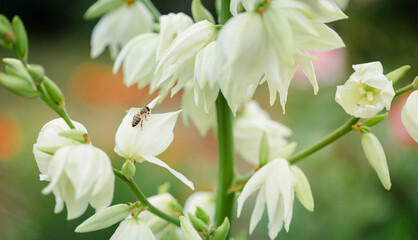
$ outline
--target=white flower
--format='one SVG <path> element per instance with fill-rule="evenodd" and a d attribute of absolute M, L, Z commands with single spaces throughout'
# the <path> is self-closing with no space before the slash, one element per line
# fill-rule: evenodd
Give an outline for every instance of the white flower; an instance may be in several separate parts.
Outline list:
<path fill-rule="evenodd" d="M 59 135 L 60 132 L 66 131 L 70 129 L 66 122 L 62 118 L 58 118 L 50 121 L 43 126 L 38 136 L 37 141 L 33 146 L 33 153 L 40 172 L 40 176 L 41 180 L 48 180 L 47 172 L 51 159 L 53 155 L 43 152 L 38 149 L 47 149 L 56 150 L 64 146 L 68 145 L 81 144 L 74 140 Z M 87 133 L 86 128 L 81 124 L 77 122 L 72 121 L 76 129 Z"/>
<path fill-rule="evenodd" d="M 241 194 L 238 199 L 238 208 L 237 212 L 239 217 L 242 211 L 243 205 L 247 198 L 255 192 L 258 191 L 256 201 L 250 222 L 249 234 L 251 234 L 260 220 L 264 211 L 264 206 L 266 203 L 269 222 L 268 225 L 268 232 L 270 239 L 275 239 L 284 224 L 286 231 L 288 231 L 292 216 L 293 211 L 294 191 L 296 180 L 289 167 L 287 160 L 280 158 L 278 158 L 273 160 L 258 170 L 245 185 Z"/>
<path fill-rule="evenodd" d="M 288 158 L 292 153 L 297 144 L 293 143 L 288 143 L 285 138 L 290 136 L 292 133 L 291 129 L 276 121 L 271 120 L 271 119 L 267 112 L 262 109 L 256 101 L 250 101 L 245 106 L 242 112 L 236 119 L 234 125 L 234 143 L 236 152 L 245 160 L 249 163 L 255 166 L 259 164 L 260 147 L 262 142 L 263 134 L 266 134 L 268 140 L 270 160 L 277 157 Z"/>
<path fill-rule="evenodd" d="M 417 142 L 418 142 L 418 91 L 415 91 L 411 93 L 411 94 L 408 98 L 402 110 L 401 118 L 404 125 L 407 131 L 412 138 Z"/>
<path fill-rule="evenodd" d="M 350 77 L 345 84 L 337 87 L 335 100 L 341 105 L 348 114 L 360 118 L 369 118 L 374 116 L 384 109 L 389 110 L 391 105 L 392 100 L 395 95 L 391 80 L 390 82 L 383 73 L 383 68 L 380 62 L 372 62 L 363 64 L 353 65 L 354 72 Z"/>
<path fill-rule="evenodd" d="M 382 184 L 386 190 L 390 190 L 391 186 L 391 182 L 390 178 L 389 171 L 384 150 L 382 146 L 379 141 L 374 134 L 369 132 L 367 133 L 363 133 L 361 139 L 362 146 L 368 161 L 373 168 L 376 172 Z"/>
<path fill-rule="evenodd" d="M 158 79 L 158 84 L 160 85 L 165 83 L 164 87 L 170 89 L 171 89 L 171 95 L 173 95 L 179 91 L 187 82 L 193 80 L 194 74 L 195 58 L 199 51 L 205 47 L 211 42 L 215 40 L 217 31 L 216 30 L 215 25 L 205 20 L 194 24 L 179 34 L 174 40 L 167 50 L 166 50 L 157 66 L 155 73 Z"/>
<path fill-rule="evenodd" d="M 226 98 L 234 114 L 239 106 L 251 99 L 258 84 L 262 82 L 262 76 L 267 81 L 270 91 L 270 104 L 275 103 L 277 91 L 280 95 L 280 100 L 283 110 L 287 97 L 287 92 L 292 78 L 298 66 L 300 66 L 314 87 L 314 92 L 318 92 L 318 86 L 313 68 L 312 62 L 315 58 L 309 55 L 306 51 L 327 51 L 344 46 L 342 40 L 331 28 L 327 27 L 316 12 L 304 2 L 293 0 L 283 0 L 279 1 L 271 1 L 270 5 L 259 8 L 257 12 L 247 12 L 239 14 L 228 21 L 219 33 L 217 54 L 221 57 L 218 63 L 217 72 L 222 92 Z M 255 1 L 245 1 L 250 3 Z"/>
<path fill-rule="evenodd" d="M 113 68 L 113 73 L 116 74 L 123 62 L 124 83 L 128 87 L 134 84 L 138 83 L 138 87 L 142 88 L 149 84 L 153 80 L 155 68 L 157 64 L 156 57 L 156 52 L 157 46 L 159 41 L 158 34 L 152 33 L 145 33 L 137 36 L 132 39 L 124 46 L 122 50 L 118 55 L 115 61 Z"/>
<path fill-rule="evenodd" d="M 214 220 L 215 210 L 215 204 L 216 198 L 215 193 L 211 192 L 196 192 L 194 193 L 188 197 L 184 205 L 183 211 L 185 216 L 188 216 L 187 212 L 193 215 L 194 215 L 196 210 L 196 207 L 199 207 L 203 209 L 208 215 L 212 221 Z"/>
<path fill-rule="evenodd" d="M 183 216 L 180 216 L 181 229 L 183 233 L 184 239 L 185 240 L 202 240 L 198 233 L 194 228 L 188 219 Z"/>
<path fill-rule="evenodd" d="M 118 155 L 130 160 L 134 160 L 139 162 L 146 161 L 167 169 L 172 174 L 191 188 L 194 189 L 193 183 L 188 180 L 185 176 L 171 168 L 166 163 L 155 157 L 165 151 L 172 142 L 174 137 L 173 130 L 174 126 L 181 111 L 172 112 L 157 114 L 142 115 L 141 119 L 142 123 L 137 124 L 134 128 L 132 122 L 135 115 L 140 114 L 140 109 L 136 108 L 131 108 L 123 119 L 116 133 L 115 139 L 116 145 L 114 150 Z M 157 97 L 147 106 L 152 109 L 158 99 Z"/>
<path fill-rule="evenodd" d="M 115 58 L 120 48 L 136 35 L 152 31 L 153 17 L 141 1 L 136 1 L 133 3 L 126 3 L 117 9 L 113 10 L 102 17 L 93 30 L 91 41 L 91 57 L 95 58 L 101 54 L 107 46 L 109 46 L 111 57 Z"/>
<path fill-rule="evenodd" d="M 110 240 L 155 240 L 155 237 L 153 233 L 144 221 L 138 218 L 139 219 L 132 218 L 130 215 L 129 217 L 120 223 L 120 224 L 113 235 L 111 236 Z"/>
<path fill-rule="evenodd" d="M 119 222 L 127 217 L 130 213 L 130 206 L 127 204 L 119 204 L 112 206 L 98 212 L 86 220 L 78 226 L 74 231 L 80 233 L 85 232 L 89 232 L 104 229 L 113 225 Z"/>
<path fill-rule="evenodd" d="M 89 144 L 82 144 L 78 145 L 71 145 L 60 148 L 54 155 L 50 162 L 47 173 L 51 181 L 47 187 L 42 190 L 42 194 L 48 194 L 53 191 L 56 200 L 55 213 L 62 211 L 64 202 L 66 203 L 68 215 L 67 218 L 72 219 L 79 217 L 86 209 L 89 203 L 98 211 L 108 206 L 111 202 L 113 197 L 114 183 L 114 175 L 109 157 L 101 150 Z"/>

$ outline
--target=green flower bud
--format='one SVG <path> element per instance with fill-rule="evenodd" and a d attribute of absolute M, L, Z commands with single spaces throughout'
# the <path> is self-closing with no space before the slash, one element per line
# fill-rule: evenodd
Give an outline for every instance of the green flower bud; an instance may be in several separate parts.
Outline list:
<path fill-rule="evenodd" d="M 79 225 L 74 231 L 80 233 L 94 231 L 106 228 L 111 226 L 117 223 L 125 218 L 129 215 L 130 211 L 128 204 L 119 204 L 107 208 L 103 210 L 98 212 L 94 215 L 89 218 Z"/>
<path fill-rule="evenodd" d="M 11 26 L 9 20 L 4 15 L 0 14 L 0 35 L 3 35 L 10 32 L 11 30 Z"/>
<path fill-rule="evenodd" d="M 8 49 L 11 49 L 14 38 L 13 32 L 11 28 L 11 25 L 8 19 L 4 15 L 0 14 L 0 46 L 2 46 Z"/>
<path fill-rule="evenodd" d="M 135 165 L 132 161 L 128 160 L 126 160 L 122 167 L 122 172 L 126 179 L 130 179 L 135 175 L 136 169 Z"/>
<path fill-rule="evenodd" d="M 393 86 L 394 85 L 409 71 L 411 67 L 409 65 L 405 65 L 405 66 L 400 67 L 385 75 L 388 79 L 388 80 L 392 81 Z"/>
<path fill-rule="evenodd" d="M 260 144 L 259 158 L 259 162 L 260 166 L 263 166 L 267 164 L 269 160 L 269 146 L 268 137 L 266 133 L 264 132 L 263 131 L 262 140 Z"/>
<path fill-rule="evenodd" d="M 29 83 L 31 84 L 33 83 L 32 79 L 30 75 L 21 61 L 17 59 L 11 58 L 5 58 L 2 60 L 6 65 L 5 69 L 8 74 L 25 80 Z"/>
<path fill-rule="evenodd" d="M 214 24 L 215 24 L 215 21 L 212 15 L 203 5 L 200 0 L 193 0 L 191 7 L 192 13 L 193 18 L 195 22 L 200 22 L 198 21 L 206 20 Z"/>
<path fill-rule="evenodd" d="M 224 240 L 227 236 L 229 232 L 230 227 L 230 223 L 227 217 L 226 216 L 222 224 L 217 228 L 213 234 L 213 238 L 212 236 L 211 240 Z"/>
<path fill-rule="evenodd" d="M 62 92 L 58 86 L 52 80 L 45 76 L 43 79 L 44 80 L 43 83 L 48 94 L 51 98 L 59 107 L 64 108 L 64 102 L 65 104 L 64 97 L 64 96 Z"/>
<path fill-rule="evenodd" d="M 125 3 L 125 0 L 100 0 L 96 2 L 91 6 L 88 9 L 85 13 L 83 17 L 87 20 L 94 19 L 100 17 L 110 11 L 119 7 Z"/>
<path fill-rule="evenodd" d="M 386 114 L 376 115 L 376 116 L 365 120 L 363 124 L 364 125 L 370 127 L 375 125 L 379 123 L 383 120 L 387 118 L 388 114 L 388 112 L 384 113 Z"/>
<path fill-rule="evenodd" d="M 201 208 L 197 206 L 196 205 L 195 216 L 201 220 L 206 224 L 209 225 L 210 223 L 210 218 L 208 214 Z"/>
<path fill-rule="evenodd" d="M 171 183 L 170 182 L 166 182 L 158 186 L 158 191 L 157 189 L 158 194 L 167 193 L 169 192 L 171 185 Z"/>
<path fill-rule="evenodd" d="M 32 65 L 28 65 L 27 70 L 28 68 L 28 72 L 32 78 L 35 82 L 40 82 L 43 78 L 45 75 L 45 71 L 43 67 L 41 65 L 31 64 Z"/>
<path fill-rule="evenodd" d="M 413 85 L 415 89 L 418 89 L 418 76 L 416 76 L 414 80 Z"/>
<path fill-rule="evenodd" d="M 310 185 L 307 178 L 301 169 L 295 165 L 291 165 L 290 169 L 297 181 L 295 188 L 295 190 L 296 196 L 301 203 L 308 211 L 313 212 L 314 210 L 314 202 Z"/>
<path fill-rule="evenodd" d="M 43 147 L 39 147 L 37 148 L 38 150 L 43 152 L 47 154 L 54 155 L 57 150 L 63 146 L 45 146 Z"/>
<path fill-rule="evenodd" d="M 38 96 L 40 96 L 39 95 L 38 91 L 34 89 L 32 84 L 26 80 L 25 79 L 10 75 L 3 73 L 0 72 L 0 85 L 1 85 L 13 92 L 21 96 L 30 98 L 34 98 Z"/>
<path fill-rule="evenodd" d="M 198 218 L 194 215 L 189 212 L 188 211 L 188 216 L 191 222 L 194 227 L 195 228 L 199 230 L 204 230 L 208 231 L 209 229 L 208 225 L 204 222 Z"/>
<path fill-rule="evenodd" d="M 15 38 L 15 40 L 13 46 L 14 51 L 16 56 L 20 59 L 25 59 L 27 58 L 28 50 L 28 40 L 26 31 L 23 23 L 19 16 L 15 16 L 12 21 L 12 27 Z"/>
<path fill-rule="evenodd" d="M 362 134 L 361 141 L 366 157 L 373 168 L 376 172 L 381 182 L 385 189 L 390 190 L 391 184 L 388 168 L 384 151 L 379 141 L 374 134 L 369 132 Z"/>
<path fill-rule="evenodd" d="M 68 130 L 60 132 L 59 135 L 73 140 L 82 143 L 86 143 L 90 142 L 89 139 L 88 134 L 81 130 L 75 129 L 70 129 L 72 130 Z"/>

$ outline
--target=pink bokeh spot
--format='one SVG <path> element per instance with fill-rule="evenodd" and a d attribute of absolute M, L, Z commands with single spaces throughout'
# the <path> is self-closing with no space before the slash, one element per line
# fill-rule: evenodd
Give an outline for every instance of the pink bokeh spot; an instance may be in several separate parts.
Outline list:
<path fill-rule="evenodd" d="M 404 126 L 401 119 L 401 112 L 404 105 L 409 95 L 412 91 L 408 94 L 404 94 L 399 101 L 392 105 L 389 115 L 388 122 L 389 120 L 389 131 L 391 135 L 399 145 L 403 146 L 412 147 L 418 147 L 418 143 L 414 141 L 412 137 L 410 136 L 409 135 Z"/>

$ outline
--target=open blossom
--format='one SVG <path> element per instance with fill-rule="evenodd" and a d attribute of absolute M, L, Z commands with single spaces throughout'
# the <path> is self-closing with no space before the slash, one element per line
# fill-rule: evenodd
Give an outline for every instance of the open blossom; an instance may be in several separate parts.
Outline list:
<path fill-rule="evenodd" d="M 121 47 L 127 43 L 131 39 L 135 36 L 142 33 L 150 32 L 152 31 L 153 17 L 149 11 L 141 1 L 135 1 L 132 3 L 127 3 L 116 9 L 111 11 L 102 17 L 93 30 L 91 40 L 91 57 L 95 58 L 101 54 L 107 46 L 109 46 L 111 57 L 115 58 Z"/>
<path fill-rule="evenodd" d="M 395 95 L 392 82 L 387 79 L 383 73 L 383 68 L 380 62 L 373 62 L 356 65 L 353 65 L 354 72 L 350 77 L 345 84 L 337 87 L 335 100 L 342 106 L 347 113 L 359 118 L 369 118 L 374 116 L 384 109 L 389 110 L 391 105 L 392 100 Z"/>
<path fill-rule="evenodd" d="M 266 203 L 269 222 L 268 225 L 268 232 L 270 239 L 275 239 L 283 225 L 288 232 L 293 212 L 293 203 L 295 194 L 294 189 L 296 185 L 296 180 L 289 167 L 287 160 L 280 158 L 276 158 L 258 170 L 245 185 L 241 194 L 238 198 L 238 208 L 237 212 L 239 217 L 241 213 L 244 203 L 250 195 L 258 191 L 254 209 L 251 216 L 249 232 L 251 234 L 261 219 L 264 211 L 265 205 Z"/>
<path fill-rule="evenodd" d="M 287 98 L 287 92 L 292 78 L 299 65 L 314 87 L 314 92 L 318 92 L 318 86 L 311 61 L 316 59 L 309 55 L 306 51 L 327 51 L 345 46 L 339 36 L 330 28 L 324 24 L 323 16 L 305 1 L 287 0 L 285 1 L 271 1 L 265 6 L 261 7 L 256 11 L 241 13 L 229 20 L 219 33 L 217 48 L 217 53 L 220 57 L 217 68 L 220 87 L 234 113 L 242 105 L 251 99 L 257 86 L 263 81 L 267 81 L 270 92 L 270 104 L 275 103 L 277 91 L 280 95 L 280 101 L 283 109 Z M 245 7 L 250 10 L 256 8 L 257 1 L 242 1 Z M 337 8 L 339 14 L 335 14 L 333 18 L 327 19 L 333 21 L 347 17 Z"/>
<path fill-rule="evenodd" d="M 171 87 L 171 94 L 173 95 L 179 91 L 186 83 L 192 80 L 194 76 L 195 58 L 199 51 L 206 47 L 211 42 L 215 40 L 217 32 L 215 26 L 211 23 L 205 20 L 194 24 L 179 34 L 161 57 L 160 61 L 157 66 L 155 73 L 158 79 L 158 85 L 165 84 L 164 87 L 170 89 Z"/>
<path fill-rule="evenodd" d="M 131 108 L 123 119 L 116 133 L 115 138 L 116 145 L 114 151 L 120 156 L 124 157 L 126 159 L 141 162 L 146 161 L 157 165 L 166 169 L 176 177 L 188 186 L 193 189 L 194 187 L 192 182 L 188 180 L 185 176 L 171 168 L 167 164 L 156 157 L 157 156 L 166 150 L 173 140 L 174 136 L 173 131 L 174 126 L 181 111 L 171 112 L 158 114 L 140 113 L 141 109 L 135 108 Z M 147 107 L 151 110 L 158 100 L 156 97 Z M 132 123 L 135 116 L 140 118 L 140 122 L 134 127 Z"/>
<path fill-rule="evenodd" d="M 410 136 L 418 143 L 418 91 L 413 91 L 415 92 L 411 93 L 406 102 L 402 110 L 401 116 L 402 122 Z"/>
<path fill-rule="evenodd" d="M 155 240 L 155 236 L 151 230 L 144 221 L 139 218 L 135 219 L 130 216 L 129 217 L 120 223 L 120 224 L 113 235 L 111 236 L 110 240 Z"/>
<path fill-rule="evenodd" d="M 89 202 L 98 212 L 110 205 L 113 198 L 114 184 L 114 176 L 110 160 L 106 153 L 90 144 L 80 144 L 78 145 L 71 145 L 60 148 L 53 156 L 48 167 L 47 174 L 50 180 L 49 185 L 41 191 L 44 195 L 52 192 L 55 196 L 56 202 L 55 209 L 55 213 L 62 211 L 65 201 L 68 214 L 67 219 L 73 219 L 79 217 L 86 210 Z"/>
<path fill-rule="evenodd" d="M 33 153 L 40 172 L 40 176 L 41 180 L 49 180 L 47 173 L 49 165 L 53 155 L 40 150 L 46 149 L 55 150 L 55 151 L 61 147 L 69 145 L 80 144 L 79 142 L 59 135 L 61 132 L 66 131 L 70 129 L 66 122 L 62 118 L 58 118 L 50 121 L 43 126 L 38 136 L 37 142 L 33 146 Z M 87 133 L 86 128 L 81 124 L 77 122 L 72 121 L 76 129 Z"/>
<path fill-rule="evenodd" d="M 247 162 L 255 166 L 259 164 L 260 147 L 261 145 L 263 134 L 266 134 L 268 140 L 270 160 L 277 157 L 287 158 L 291 154 L 296 146 L 296 143 L 289 143 L 285 138 L 290 136 L 292 133 L 291 129 L 278 122 L 271 119 L 267 112 L 262 109 L 256 101 L 250 101 L 245 106 L 241 114 L 239 114 L 234 123 L 234 143 L 236 151 Z"/>

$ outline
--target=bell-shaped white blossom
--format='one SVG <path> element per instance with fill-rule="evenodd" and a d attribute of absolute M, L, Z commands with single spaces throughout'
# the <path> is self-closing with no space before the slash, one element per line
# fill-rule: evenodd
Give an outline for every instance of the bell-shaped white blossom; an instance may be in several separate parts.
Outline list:
<path fill-rule="evenodd" d="M 170 14 L 160 16 L 160 39 L 157 50 L 157 60 L 160 60 L 166 51 L 172 43 L 177 36 L 189 27 L 193 25 L 193 21 L 190 17 L 183 13 L 168 13 Z"/>
<path fill-rule="evenodd" d="M 114 176 L 110 160 L 106 153 L 90 144 L 81 144 L 79 145 L 71 145 L 60 148 L 54 155 L 50 162 L 47 172 L 48 176 L 51 180 L 48 186 L 42 190 L 42 194 L 48 194 L 52 192 L 55 196 L 56 202 L 55 209 L 55 213 L 62 211 L 65 202 L 67 207 L 68 219 L 73 219 L 79 217 L 87 209 L 88 203 L 98 211 L 107 207 L 112 202 L 114 187 Z"/>
<path fill-rule="evenodd" d="M 152 33 L 145 33 L 137 36 L 132 39 L 123 47 L 122 51 L 118 54 L 113 67 L 113 72 L 115 75 L 123 63 L 124 83 L 127 87 L 129 87 L 134 84 L 138 83 L 138 87 L 142 88 L 149 84 L 153 80 L 155 68 L 157 64 L 156 57 L 156 52 L 159 41 L 158 34 Z"/>
<path fill-rule="evenodd" d="M 223 94 L 226 98 L 234 114 L 238 108 L 251 99 L 257 86 L 262 82 L 267 81 L 270 92 L 270 104 L 275 103 L 277 91 L 280 95 L 280 100 L 283 110 L 287 97 L 287 92 L 292 78 L 298 66 L 301 67 L 313 86 L 315 94 L 318 90 L 318 86 L 313 68 L 312 62 L 315 58 L 309 55 L 306 51 L 327 51 L 344 46 L 342 40 L 332 29 L 325 25 L 316 11 L 303 1 L 292 0 L 270 1 L 267 6 L 259 7 L 258 11 L 241 13 L 229 20 L 219 33 L 217 54 L 219 57 L 217 71 L 220 86 Z M 258 1 L 245 1 L 255 3 Z"/>
<path fill-rule="evenodd" d="M 155 157 L 165 151 L 174 139 L 173 129 L 181 111 L 172 112 L 157 114 L 144 114 L 140 116 L 141 122 L 134 127 L 132 123 L 135 116 L 141 113 L 139 108 L 131 108 L 123 119 L 116 133 L 115 139 L 116 145 L 114 150 L 118 155 L 130 160 L 134 160 L 138 162 L 146 161 L 157 165 L 166 169 L 176 177 L 188 186 L 193 189 L 194 187 L 192 182 L 188 180 L 185 176 L 171 168 L 167 164 Z M 152 109 L 157 99 L 147 106 Z"/>
<path fill-rule="evenodd" d="M 374 116 L 384 109 L 389 110 L 391 105 L 392 100 L 395 95 L 392 82 L 387 79 L 383 73 L 383 68 L 380 62 L 372 62 L 368 63 L 353 65 L 354 72 L 350 77 L 345 84 L 337 87 L 335 100 L 341 105 L 348 114 L 360 118 L 369 118 Z"/>
<path fill-rule="evenodd" d="M 292 130 L 278 122 L 271 119 L 268 113 L 262 109 L 256 101 L 250 101 L 245 106 L 243 110 L 236 119 L 234 125 L 234 143 L 236 152 L 247 162 L 255 166 L 259 164 L 260 148 L 263 136 L 263 134 L 266 134 L 268 140 L 270 160 L 277 157 L 288 158 L 292 153 L 297 144 L 293 143 L 289 143 L 286 138 L 292 135 Z"/>
<path fill-rule="evenodd" d="M 403 123 L 407 131 L 412 138 L 418 143 L 418 91 L 414 91 L 408 98 L 402 110 L 401 117 Z"/>
<path fill-rule="evenodd" d="M 67 124 L 62 118 L 58 118 L 50 121 L 43 126 L 38 136 L 37 142 L 33 146 L 33 153 L 40 172 L 40 180 L 49 180 L 47 173 L 48 168 L 53 155 L 40 150 L 38 149 L 46 149 L 57 150 L 61 147 L 68 145 L 80 144 L 79 142 L 59 135 L 61 132 L 66 131 L 71 129 Z M 77 122 L 72 121 L 76 129 L 87 133 L 86 128 L 81 124 Z"/>
<path fill-rule="evenodd" d="M 120 224 L 113 235 L 111 236 L 110 240 L 155 240 L 155 236 L 151 230 L 144 221 L 139 218 L 135 219 L 130 216 L 129 217 L 120 223 Z"/>
<path fill-rule="evenodd" d="M 239 217 L 241 213 L 244 203 L 250 195 L 258 191 L 254 209 L 251 216 L 249 232 L 251 234 L 261 219 L 264 211 L 265 205 L 266 203 L 269 222 L 268 225 L 268 232 L 270 239 L 275 239 L 283 225 L 288 232 L 293 213 L 294 189 L 296 184 L 296 180 L 289 167 L 287 160 L 280 158 L 276 158 L 258 170 L 249 180 L 244 187 L 242 192 L 238 199 L 238 207 L 237 212 Z"/>
<path fill-rule="evenodd" d="M 187 212 L 193 215 L 194 215 L 196 210 L 196 207 L 199 207 L 205 211 L 212 220 L 214 220 L 215 210 L 216 195 L 212 192 L 196 192 L 194 193 L 188 197 L 184 205 L 183 211 L 185 216 L 188 216 Z"/>
<path fill-rule="evenodd" d="M 195 58 L 199 51 L 206 47 L 211 42 L 215 40 L 217 32 L 215 25 L 205 20 L 194 24 L 179 34 L 174 40 L 167 50 L 166 50 L 157 66 L 155 73 L 158 79 L 158 85 L 164 84 L 164 88 L 171 89 L 171 95 L 173 95 L 179 91 L 187 82 L 192 81 L 194 76 Z"/>
<path fill-rule="evenodd" d="M 91 40 L 91 57 L 95 58 L 101 54 L 108 45 L 110 52 L 112 58 L 115 58 L 120 49 L 124 45 L 135 36 L 142 33 L 151 32 L 152 30 L 153 19 L 152 15 L 142 2 L 138 1 L 134 1 L 133 3 L 127 3 L 116 9 L 111 11 L 102 17 L 93 30 Z"/>

